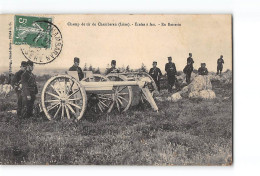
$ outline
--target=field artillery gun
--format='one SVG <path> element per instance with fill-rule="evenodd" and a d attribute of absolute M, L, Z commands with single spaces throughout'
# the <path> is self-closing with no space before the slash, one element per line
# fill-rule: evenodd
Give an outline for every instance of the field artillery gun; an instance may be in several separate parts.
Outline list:
<path fill-rule="evenodd" d="M 151 90 L 150 88 L 153 80 L 148 76 L 142 76 L 135 74 L 135 77 L 123 74 L 114 73 L 106 76 L 99 74 L 94 74 L 90 71 L 84 72 L 84 78 L 79 82 L 77 71 L 70 71 L 66 73 L 68 74 L 54 76 L 47 81 L 44 86 L 41 95 L 41 107 L 46 116 L 49 120 L 58 119 L 64 119 L 64 118 L 80 120 L 87 111 L 91 110 L 97 113 L 108 113 L 114 110 L 121 112 L 127 111 L 130 107 L 138 104 L 141 100 L 149 103 L 154 111 L 158 111 L 158 108 L 153 98 Z"/>

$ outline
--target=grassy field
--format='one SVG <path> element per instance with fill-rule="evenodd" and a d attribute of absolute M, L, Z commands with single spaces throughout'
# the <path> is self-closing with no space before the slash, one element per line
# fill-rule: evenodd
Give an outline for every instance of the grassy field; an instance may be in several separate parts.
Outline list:
<path fill-rule="evenodd" d="M 7 112 L 16 108 L 16 97 L 14 93 L 7 99 L 0 98 L 0 164 L 33 164 L 56 165 L 71 164 L 80 165 L 84 164 L 93 165 L 232 165 L 232 84 L 223 84 L 216 81 L 212 83 L 217 96 L 216 100 L 192 100 L 185 98 L 176 103 L 168 102 L 157 102 L 159 109 L 159 113 L 153 112 L 148 106 L 134 107 L 125 113 L 120 114 L 116 113 L 100 115 L 89 114 L 77 123 L 72 121 L 65 120 L 60 122 L 48 121 L 45 116 L 34 117 L 30 119 L 17 119 L 15 114 Z M 40 80 L 40 88 L 46 81 Z M 166 92 L 160 96 L 170 96 Z"/>

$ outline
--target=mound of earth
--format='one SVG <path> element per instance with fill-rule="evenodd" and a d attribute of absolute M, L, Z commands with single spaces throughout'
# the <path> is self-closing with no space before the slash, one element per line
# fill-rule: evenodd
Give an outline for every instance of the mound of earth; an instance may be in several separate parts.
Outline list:
<path fill-rule="evenodd" d="M 214 73 L 210 73 L 209 76 L 211 81 L 220 81 L 221 83 L 228 84 L 232 84 L 232 71 L 230 70 L 228 70 L 223 73 L 221 74 L 223 75 L 217 75 Z"/>
<path fill-rule="evenodd" d="M 188 97 L 191 98 L 211 99 L 217 98 L 214 91 L 212 91 L 212 86 L 210 78 L 210 76 L 207 76 L 197 75 L 189 85 L 182 88 L 182 90 L 176 93 L 171 96 L 171 101 L 175 102 L 181 99 L 186 94 L 188 94 Z"/>

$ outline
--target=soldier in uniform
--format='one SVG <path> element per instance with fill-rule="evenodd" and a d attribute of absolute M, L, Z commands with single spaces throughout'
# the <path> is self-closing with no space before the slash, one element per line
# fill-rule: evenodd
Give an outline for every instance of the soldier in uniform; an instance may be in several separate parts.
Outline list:
<path fill-rule="evenodd" d="M 28 118 L 32 116 L 33 114 L 33 110 L 34 102 L 36 98 L 36 94 L 38 93 L 38 90 L 36 82 L 35 76 L 32 72 L 34 67 L 33 62 L 29 61 L 28 60 L 26 71 L 22 74 L 21 78 L 22 90 L 22 106 L 23 104 L 22 113 L 22 117 L 24 118 Z"/>
<path fill-rule="evenodd" d="M 17 95 L 17 116 L 19 117 L 21 116 L 22 108 L 22 102 L 21 87 L 22 89 L 21 78 L 22 74 L 25 72 L 27 64 L 26 61 L 22 61 L 21 63 L 20 70 L 17 72 L 15 74 L 12 80 L 11 84 L 15 91 Z"/>
<path fill-rule="evenodd" d="M 162 75 L 161 70 L 157 67 L 157 63 L 155 60 L 153 63 L 153 68 L 150 69 L 149 74 L 151 76 L 155 82 L 158 89 L 159 92 L 160 90 L 160 78 Z"/>
<path fill-rule="evenodd" d="M 193 66 L 194 61 L 192 57 L 192 53 L 189 53 L 189 57 L 187 59 L 187 65 L 190 64 Z"/>
<path fill-rule="evenodd" d="M 189 53 L 189 57 L 187 59 L 187 64 L 184 69 L 183 71 L 186 75 L 186 81 L 188 85 L 190 82 L 191 74 L 193 70 L 193 65 L 194 61 L 192 57 L 192 53 Z"/>
<path fill-rule="evenodd" d="M 205 63 L 201 63 L 201 66 L 198 70 L 198 74 L 201 75 L 208 75 L 208 71 L 206 67 L 206 64 Z"/>
<path fill-rule="evenodd" d="M 111 68 L 108 69 L 106 74 L 113 73 L 119 73 L 119 71 L 116 67 L 116 60 L 112 60 L 111 63 Z"/>
<path fill-rule="evenodd" d="M 224 60 L 223 59 L 223 55 L 221 55 L 219 59 L 217 61 L 217 75 L 220 74 L 221 75 L 223 68 Z"/>
<path fill-rule="evenodd" d="M 166 74 L 167 72 L 168 84 L 168 92 L 172 92 L 172 86 L 174 85 L 176 77 L 175 79 L 176 72 L 177 73 L 175 64 L 172 62 L 172 58 L 170 57 L 168 57 L 168 63 L 166 63 L 165 68 Z"/>
<path fill-rule="evenodd" d="M 75 57 L 74 60 L 74 65 L 68 69 L 70 70 L 68 71 L 77 71 L 78 73 L 79 80 L 82 80 L 84 78 L 84 74 L 82 70 L 79 66 L 80 60 L 79 58 Z"/>

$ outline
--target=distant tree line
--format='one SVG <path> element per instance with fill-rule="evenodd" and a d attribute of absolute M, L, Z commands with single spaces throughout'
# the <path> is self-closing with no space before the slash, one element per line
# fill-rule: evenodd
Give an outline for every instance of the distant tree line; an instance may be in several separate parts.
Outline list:
<path fill-rule="evenodd" d="M 85 63 L 83 71 L 91 71 L 95 74 L 100 74 L 100 68 L 98 67 L 99 68 L 94 68 L 91 64 L 88 68 L 86 64 Z"/>

